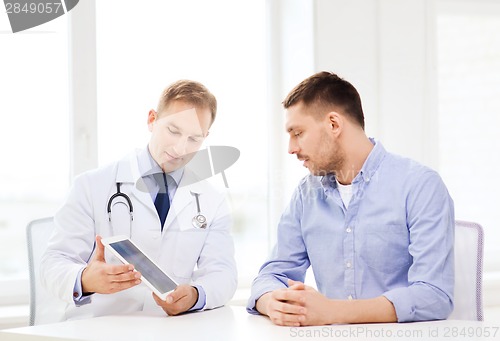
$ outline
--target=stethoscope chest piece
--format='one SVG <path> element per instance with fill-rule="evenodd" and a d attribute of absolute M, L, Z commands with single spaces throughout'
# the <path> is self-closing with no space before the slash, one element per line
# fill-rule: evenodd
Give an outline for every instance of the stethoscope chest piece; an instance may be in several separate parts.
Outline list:
<path fill-rule="evenodd" d="M 201 214 L 197 214 L 194 218 L 193 216 L 192 222 L 193 226 L 197 228 L 205 229 L 207 225 L 205 216 Z"/>

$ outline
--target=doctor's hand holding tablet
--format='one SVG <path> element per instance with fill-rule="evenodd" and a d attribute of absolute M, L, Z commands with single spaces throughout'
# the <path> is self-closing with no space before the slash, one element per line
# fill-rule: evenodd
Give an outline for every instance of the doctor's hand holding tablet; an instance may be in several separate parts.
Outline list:
<path fill-rule="evenodd" d="M 82 272 L 82 288 L 84 293 L 89 293 L 110 294 L 130 288 L 141 283 L 141 273 L 134 270 L 134 265 L 128 263 L 119 265 L 111 264 L 107 264 L 105 258 L 105 252 L 101 236 L 96 236 L 96 251 L 93 258 Z"/>
<path fill-rule="evenodd" d="M 54 217 L 55 230 L 49 241 L 47 250 L 42 258 L 40 271 L 42 285 L 57 299 L 66 302 L 66 310 L 59 320 L 145 311 L 162 310 L 171 316 L 188 311 L 211 309 L 226 304 L 235 293 L 237 276 L 233 241 L 231 235 L 232 217 L 224 195 L 213 188 L 205 179 L 206 170 L 189 164 L 202 145 L 216 116 L 217 103 L 215 97 L 200 83 L 181 79 L 163 90 L 156 110 L 151 109 L 147 114 L 147 128 L 151 134 L 147 145 L 114 163 L 77 176 L 64 204 Z M 193 224 L 193 217 L 202 215 L 204 224 Z"/>
<path fill-rule="evenodd" d="M 128 267 L 119 269 L 115 268 L 109 268 L 109 278 L 105 284 L 112 289 L 123 290 L 141 283 L 142 278 L 145 284 L 152 290 L 155 301 L 170 315 L 175 315 L 186 311 L 192 307 L 196 302 L 198 295 L 196 288 L 184 284 L 180 286 L 171 278 L 126 236 L 116 236 L 108 238 L 104 240 L 98 235 L 97 242 L 104 252 L 103 245 L 109 249 L 120 261 Z"/>
<path fill-rule="evenodd" d="M 126 236 L 113 236 L 102 241 L 102 237 L 96 236 L 96 251 L 93 258 L 82 273 L 82 287 L 84 292 L 89 292 L 105 294 L 109 294 L 121 291 L 142 283 L 141 279 L 144 279 L 144 283 L 152 290 L 155 301 L 170 315 L 175 315 L 188 310 L 195 304 L 198 296 L 196 288 L 184 284 L 180 286 L 166 274 Z M 106 246 L 124 265 L 107 264 L 104 257 L 104 250 Z M 86 287 L 85 282 L 91 285 Z"/>

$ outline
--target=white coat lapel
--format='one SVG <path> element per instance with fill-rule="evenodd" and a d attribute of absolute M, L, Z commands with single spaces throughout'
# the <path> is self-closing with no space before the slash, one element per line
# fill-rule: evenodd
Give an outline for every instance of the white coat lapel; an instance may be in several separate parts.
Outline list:
<path fill-rule="evenodd" d="M 203 191 L 203 186 L 199 182 L 193 183 L 193 175 L 187 168 L 177 189 L 170 208 L 164 227 L 164 231 L 169 228 L 176 219 L 176 218 L 183 223 L 178 225 L 181 230 L 192 227 L 190 219 L 196 215 L 196 204 L 194 204 L 194 210 L 188 213 L 191 214 L 191 218 L 183 218 L 186 208 L 196 201 L 192 192 L 201 194 Z"/>
<path fill-rule="evenodd" d="M 125 187 L 124 185 L 124 190 L 128 190 L 132 196 L 133 196 L 140 202 L 154 212 L 156 211 L 149 192 L 146 185 L 141 177 L 137 161 L 137 152 L 131 153 L 128 157 L 124 159 L 119 163 L 117 172 L 116 181 L 128 185 Z"/>

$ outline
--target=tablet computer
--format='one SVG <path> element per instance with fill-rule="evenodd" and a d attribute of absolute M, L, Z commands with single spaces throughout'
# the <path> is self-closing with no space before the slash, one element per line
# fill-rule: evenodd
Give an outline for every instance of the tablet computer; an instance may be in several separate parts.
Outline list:
<path fill-rule="evenodd" d="M 178 284 L 172 279 L 134 243 L 126 236 L 114 236 L 107 238 L 103 238 L 102 242 L 107 249 L 111 252 L 121 261 L 125 264 L 130 264 L 134 265 L 135 270 L 141 272 L 141 280 L 159 297 L 163 300 L 165 300 L 167 295 L 176 288 Z"/>

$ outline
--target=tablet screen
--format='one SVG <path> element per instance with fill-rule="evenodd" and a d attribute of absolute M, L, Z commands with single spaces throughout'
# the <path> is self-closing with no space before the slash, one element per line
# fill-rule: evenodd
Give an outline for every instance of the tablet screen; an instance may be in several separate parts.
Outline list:
<path fill-rule="evenodd" d="M 168 292 L 176 288 L 176 284 L 159 268 L 148 258 L 132 243 L 128 240 L 124 240 L 122 241 L 115 242 L 108 244 L 114 249 L 129 263 L 134 265 L 135 269 L 141 273 L 143 277 L 147 279 L 156 289 L 162 293 Z"/>

